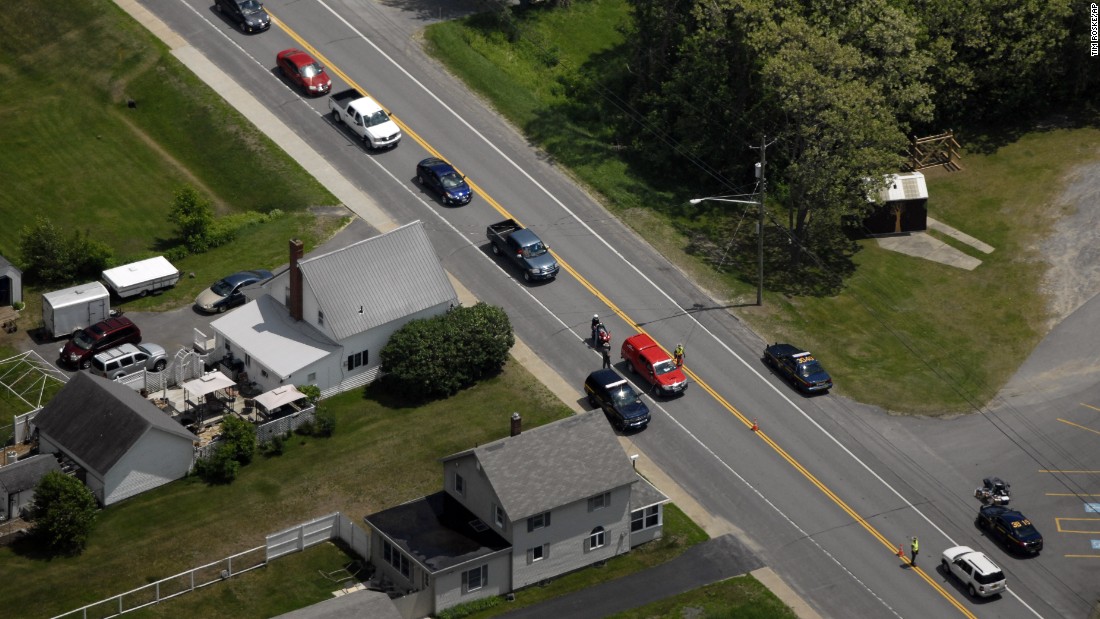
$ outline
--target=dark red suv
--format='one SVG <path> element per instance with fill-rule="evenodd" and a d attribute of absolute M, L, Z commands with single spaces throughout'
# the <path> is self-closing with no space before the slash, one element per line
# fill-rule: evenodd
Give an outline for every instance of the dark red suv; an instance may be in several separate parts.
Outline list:
<path fill-rule="evenodd" d="M 128 318 L 124 317 L 110 318 L 77 332 L 69 342 L 60 350 L 60 361 L 62 365 L 84 369 L 88 368 L 95 354 L 107 349 L 126 343 L 136 344 L 142 341 L 140 329 Z"/>

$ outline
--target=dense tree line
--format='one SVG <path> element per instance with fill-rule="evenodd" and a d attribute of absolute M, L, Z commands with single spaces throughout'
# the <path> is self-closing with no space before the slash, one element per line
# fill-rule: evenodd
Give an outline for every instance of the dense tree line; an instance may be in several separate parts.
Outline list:
<path fill-rule="evenodd" d="M 909 135 L 1008 123 L 1016 126 L 1086 96 L 1097 77 L 1087 65 L 1087 16 L 1064 0 L 1032 0 L 959 2 L 950 0 L 828 0 L 813 2 L 753 0 L 631 0 L 634 12 L 625 72 L 631 113 L 621 115 L 621 137 L 642 165 L 677 169 L 677 179 L 710 194 L 754 191 L 752 170 L 765 137 L 772 145 L 766 152 L 771 230 L 783 237 L 796 267 L 803 247 L 819 256 L 842 255 L 851 247 L 841 224 L 861 219 L 884 174 L 902 169 Z M 680 149 L 653 149 L 653 133 L 675 136 Z M 711 233 L 715 252 L 728 229 L 715 228 Z M 638 133 L 639 121 L 650 130 Z"/>

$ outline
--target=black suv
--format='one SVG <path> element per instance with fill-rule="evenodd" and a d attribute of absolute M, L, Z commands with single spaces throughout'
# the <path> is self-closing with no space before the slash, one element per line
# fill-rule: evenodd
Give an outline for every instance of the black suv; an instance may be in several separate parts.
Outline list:
<path fill-rule="evenodd" d="M 1027 554 L 1037 554 L 1043 549 L 1043 538 L 1030 521 L 1019 512 L 1002 505 L 987 505 L 980 508 L 976 523 L 981 529 L 1005 545 L 1008 549 Z"/>
<path fill-rule="evenodd" d="M 231 19 L 237 23 L 242 32 L 249 33 L 268 30 L 270 26 L 270 17 L 264 8 L 262 3 L 257 0 L 215 0 L 215 7 L 218 12 L 228 15 Z"/>
<path fill-rule="evenodd" d="M 641 429 L 647 426 L 650 420 L 650 411 L 636 390 L 622 377 L 611 369 L 601 369 L 590 374 L 586 380 L 584 386 L 589 403 L 593 406 L 602 408 L 614 427 L 622 431 L 629 429 Z"/>

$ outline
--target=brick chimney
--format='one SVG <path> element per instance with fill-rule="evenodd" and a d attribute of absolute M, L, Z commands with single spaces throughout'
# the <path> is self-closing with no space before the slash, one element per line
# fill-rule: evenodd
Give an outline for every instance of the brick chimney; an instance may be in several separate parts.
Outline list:
<path fill-rule="evenodd" d="M 299 266 L 299 262 L 304 254 L 304 247 L 302 241 L 298 239 L 292 239 L 289 243 L 289 283 L 290 289 L 288 310 L 291 316 L 294 320 L 299 321 L 303 320 L 302 276 Z"/>
<path fill-rule="evenodd" d="M 520 434 L 522 430 L 522 420 L 520 414 L 517 412 L 513 412 L 511 418 L 511 429 L 510 436 L 514 437 Z"/>

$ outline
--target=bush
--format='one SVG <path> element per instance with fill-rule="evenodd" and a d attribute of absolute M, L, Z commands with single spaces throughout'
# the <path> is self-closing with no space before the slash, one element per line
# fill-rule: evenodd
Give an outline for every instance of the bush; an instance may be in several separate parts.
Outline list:
<path fill-rule="evenodd" d="M 446 397 L 500 371 L 507 360 L 508 353 L 514 342 L 514 334 L 507 315 L 501 308 L 480 303 L 470 308 L 459 307 L 441 316 L 411 321 L 393 335 L 380 352 L 386 383 L 402 395 L 414 399 L 425 399 Z"/>
<path fill-rule="evenodd" d="M 232 458 L 243 466 L 250 463 L 256 450 L 256 432 L 253 425 L 242 419 L 232 416 L 226 416 L 222 422 L 222 439 Z"/>
<path fill-rule="evenodd" d="M 34 524 L 30 532 L 43 543 L 51 553 L 68 555 L 79 555 L 85 547 L 96 518 L 97 503 L 91 491 L 77 479 L 57 471 L 50 471 L 36 485 L 31 516 Z"/>
<path fill-rule="evenodd" d="M 279 456 L 283 454 L 285 450 L 285 438 L 281 435 L 276 435 L 270 440 L 260 444 L 260 453 L 266 457 Z"/>
<path fill-rule="evenodd" d="M 209 200 L 201 197 L 193 187 L 184 187 L 176 191 L 173 205 L 169 217 L 170 221 L 176 225 L 179 238 L 192 253 L 202 253 L 210 247 L 210 242 L 209 238 L 213 221 L 213 211 Z"/>
<path fill-rule="evenodd" d="M 47 218 L 39 217 L 33 226 L 23 228 L 20 242 L 24 273 L 29 281 L 48 284 L 70 283 L 76 280 L 98 279 L 102 270 L 111 262 L 112 252 L 109 246 L 100 241 L 91 239 L 87 232 L 75 231 L 68 237 Z"/>
<path fill-rule="evenodd" d="M 334 412 L 325 407 L 317 406 L 315 413 L 314 421 L 312 431 L 313 436 L 326 438 L 332 436 L 335 430 L 336 424 L 336 417 Z"/>
<path fill-rule="evenodd" d="M 228 484 L 235 480 L 240 468 L 240 464 L 234 457 L 233 449 L 228 445 L 221 445 L 211 456 L 197 460 L 194 469 L 195 474 L 210 484 Z"/>

